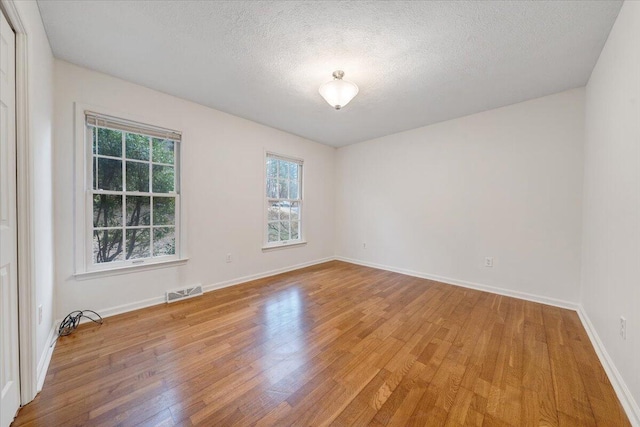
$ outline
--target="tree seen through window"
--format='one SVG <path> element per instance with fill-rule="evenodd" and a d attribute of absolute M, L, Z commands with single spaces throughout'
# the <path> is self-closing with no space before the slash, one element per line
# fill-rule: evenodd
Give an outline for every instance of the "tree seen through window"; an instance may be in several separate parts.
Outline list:
<path fill-rule="evenodd" d="M 267 154 L 266 165 L 267 227 L 267 244 L 285 243 L 301 239 L 301 217 L 302 199 L 301 195 L 302 171 L 302 162 L 297 160 L 283 158 Z"/>
<path fill-rule="evenodd" d="M 177 142 L 167 139 L 155 138 L 140 134 L 93 126 L 89 126 L 88 130 L 91 134 L 92 149 L 93 235 L 93 263 L 105 263 L 149 258 L 176 254 L 176 199 L 177 195 L 176 174 L 176 162 Z"/>

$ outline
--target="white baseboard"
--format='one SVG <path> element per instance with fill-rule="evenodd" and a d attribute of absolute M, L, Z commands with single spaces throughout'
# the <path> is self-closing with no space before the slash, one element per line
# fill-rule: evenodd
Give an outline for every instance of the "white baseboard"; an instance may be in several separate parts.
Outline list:
<path fill-rule="evenodd" d="M 334 260 L 333 256 L 324 258 L 295 265 L 237 278 L 203 286 L 203 291 L 207 292 L 232 286 L 250 281 L 272 276 L 283 273 L 315 265 Z M 104 318 L 109 317 L 143 308 L 161 304 L 165 302 L 165 295 L 147 299 L 112 307 L 95 310 Z M 82 319 L 81 324 L 90 320 Z"/>
<path fill-rule="evenodd" d="M 640 410 L 618 370 L 606 350 L 596 331 L 583 308 L 580 304 L 548 297 L 460 280 L 369 262 L 338 256 L 330 257 L 233 279 L 203 286 L 203 291 L 208 292 L 296 270 L 334 260 L 375 268 L 463 287 L 550 305 L 573 310 L 577 312 L 601 362 L 613 386 L 615 391 L 633 426 L 640 427 Z M 57 321 L 52 328 L 47 341 L 47 348 L 44 352 L 38 364 L 38 393 L 42 388 L 55 345 L 57 325 L 61 322 Z M 98 311 L 103 317 L 107 317 L 163 303 L 166 299 L 162 296 L 104 309 Z"/>
<path fill-rule="evenodd" d="M 354 264 L 395 272 L 411 276 L 463 287 L 487 292 L 516 298 L 572 310 L 577 310 L 578 304 L 574 302 L 566 301 L 549 297 L 517 291 L 461 280 L 400 268 L 358 260 L 337 256 L 334 259 Z"/>
<path fill-rule="evenodd" d="M 345 262 L 399 273 L 415 277 L 423 278 L 440 282 L 488 292 L 559 307 L 576 311 L 591 341 L 603 367 L 632 425 L 636 427 L 640 427 L 640 410 L 624 380 L 615 366 L 581 304 L 556 299 L 522 292 L 509 290 L 471 282 L 465 281 L 398 268 L 337 256 L 336 259 Z"/>
<path fill-rule="evenodd" d="M 256 274 L 245 276 L 238 278 L 203 286 L 203 291 L 208 292 L 224 288 L 259 279 L 277 275 L 287 272 L 296 270 L 331 261 L 337 259 L 334 257 L 327 257 L 322 259 L 321 259 L 273 270 Z"/>
<path fill-rule="evenodd" d="M 259 279 L 277 275 L 334 260 L 334 257 L 327 257 L 321 259 L 259 273 L 225 281 L 203 286 L 203 291 L 208 292 L 232 286 Z M 38 364 L 37 373 L 38 380 L 37 391 L 41 391 L 51 359 L 57 336 L 57 326 L 61 323 L 62 318 L 54 323 L 47 341 L 47 346 Z M 165 302 L 165 296 L 160 296 L 113 307 L 96 310 L 103 318 L 125 313 L 139 309 L 161 304 Z M 81 323 L 91 322 L 89 319 L 82 318 Z"/>
<path fill-rule="evenodd" d="M 612 385 L 632 425 L 636 427 L 640 427 L 640 408 L 635 400 L 621 375 L 607 351 L 597 332 L 582 305 L 579 305 L 577 312 L 586 331 Z"/>
<path fill-rule="evenodd" d="M 56 333 L 59 322 L 54 322 L 51 329 L 46 342 L 46 346 L 40 359 L 37 366 L 37 390 L 38 394 L 42 390 L 46 376 L 51 360 L 57 339 L 57 333 Z"/>
<path fill-rule="evenodd" d="M 112 307 L 95 310 L 100 316 L 104 318 L 109 317 L 144 308 L 164 303 L 166 298 L 164 296 L 160 296 L 147 299 Z M 90 321 L 84 317 L 80 322 L 83 323 Z"/>

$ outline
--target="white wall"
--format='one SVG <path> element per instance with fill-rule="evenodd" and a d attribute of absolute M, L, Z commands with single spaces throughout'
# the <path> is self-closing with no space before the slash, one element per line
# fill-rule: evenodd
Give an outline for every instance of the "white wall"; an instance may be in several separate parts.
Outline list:
<path fill-rule="evenodd" d="M 577 303 L 579 297 L 584 109 L 584 88 L 569 91 L 345 147 L 338 150 L 336 169 L 336 230 L 337 255 L 362 262 L 384 265 L 449 281 L 464 282 L 498 288 L 511 294 L 542 296 L 544 301 Z M 494 268 L 483 267 L 485 256 L 494 257 Z"/>
<path fill-rule="evenodd" d="M 640 400 L 640 139 L 640 2 L 626 1 L 623 6 L 586 88 L 586 140 L 585 153 L 582 280 L 582 305 L 606 351 L 624 380 L 635 402 L 636 422 L 640 426 L 640 412 L 637 407 Z M 625 316 L 627 320 L 627 337 L 624 341 L 619 334 L 619 316 Z"/>
<path fill-rule="evenodd" d="M 334 252 L 334 167 L 335 149 L 293 135 L 61 61 L 55 60 L 55 196 L 57 314 L 58 319 L 74 309 L 93 309 L 99 311 L 162 296 L 165 290 L 197 283 L 208 285 L 332 257 Z M 189 261 L 187 265 L 87 280 L 74 279 L 73 201 L 74 175 L 74 101 L 122 112 L 123 116 L 143 117 L 155 124 L 170 123 L 183 132 L 183 161 L 182 190 L 186 219 Z M 262 252 L 263 227 L 264 161 L 265 149 L 304 159 L 304 181 L 305 197 L 303 230 L 309 243 L 305 246 Z M 227 264 L 225 260 L 225 253 L 233 253 L 234 262 Z"/>
<path fill-rule="evenodd" d="M 32 226 L 35 271 L 36 305 L 43 305 L 43 320 L 36 328 L 37 352 L 37 360 L 40 361 L 48 348 L 47 339 L 54 323 L 53 238 L 52 155 L 53 80 L 53 57 L 36 2 L 32 1 L 16 1 L 15 5 L 27 33 L 28 69 L 29 138 L 30 162 L 33 173 L 31 187 L 33 221 Z"/>

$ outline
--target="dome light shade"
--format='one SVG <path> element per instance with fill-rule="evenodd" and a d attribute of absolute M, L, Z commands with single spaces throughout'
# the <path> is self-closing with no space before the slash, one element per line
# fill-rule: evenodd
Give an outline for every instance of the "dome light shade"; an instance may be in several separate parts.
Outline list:
<path fill-rule="evenodd" d="M 359 90 L 357 85 L 347 80 L 343 80 L 344 72 L 340 70 L 333 72 L 333 80 L 321 85 L 319 89 L 320 94 L 331 106 L 337 110 L 339 110 L 346 105 L 358 94 Z"/>

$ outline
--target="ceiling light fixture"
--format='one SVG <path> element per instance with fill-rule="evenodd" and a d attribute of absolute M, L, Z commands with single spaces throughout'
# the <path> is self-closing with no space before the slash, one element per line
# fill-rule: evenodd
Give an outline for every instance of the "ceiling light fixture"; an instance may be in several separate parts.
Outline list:
<path fill-rule="evenodd" d="M 325 83 L 320 86 L 319 91 L 320 95 L 333 107 L 337 110 L 339 110 L 346 105 L 358 94 L 359 90 L 357 85 L 347 80 L 343 80 L 344 72 L 339 70 L 333 72 L 333 80 Z"/>

